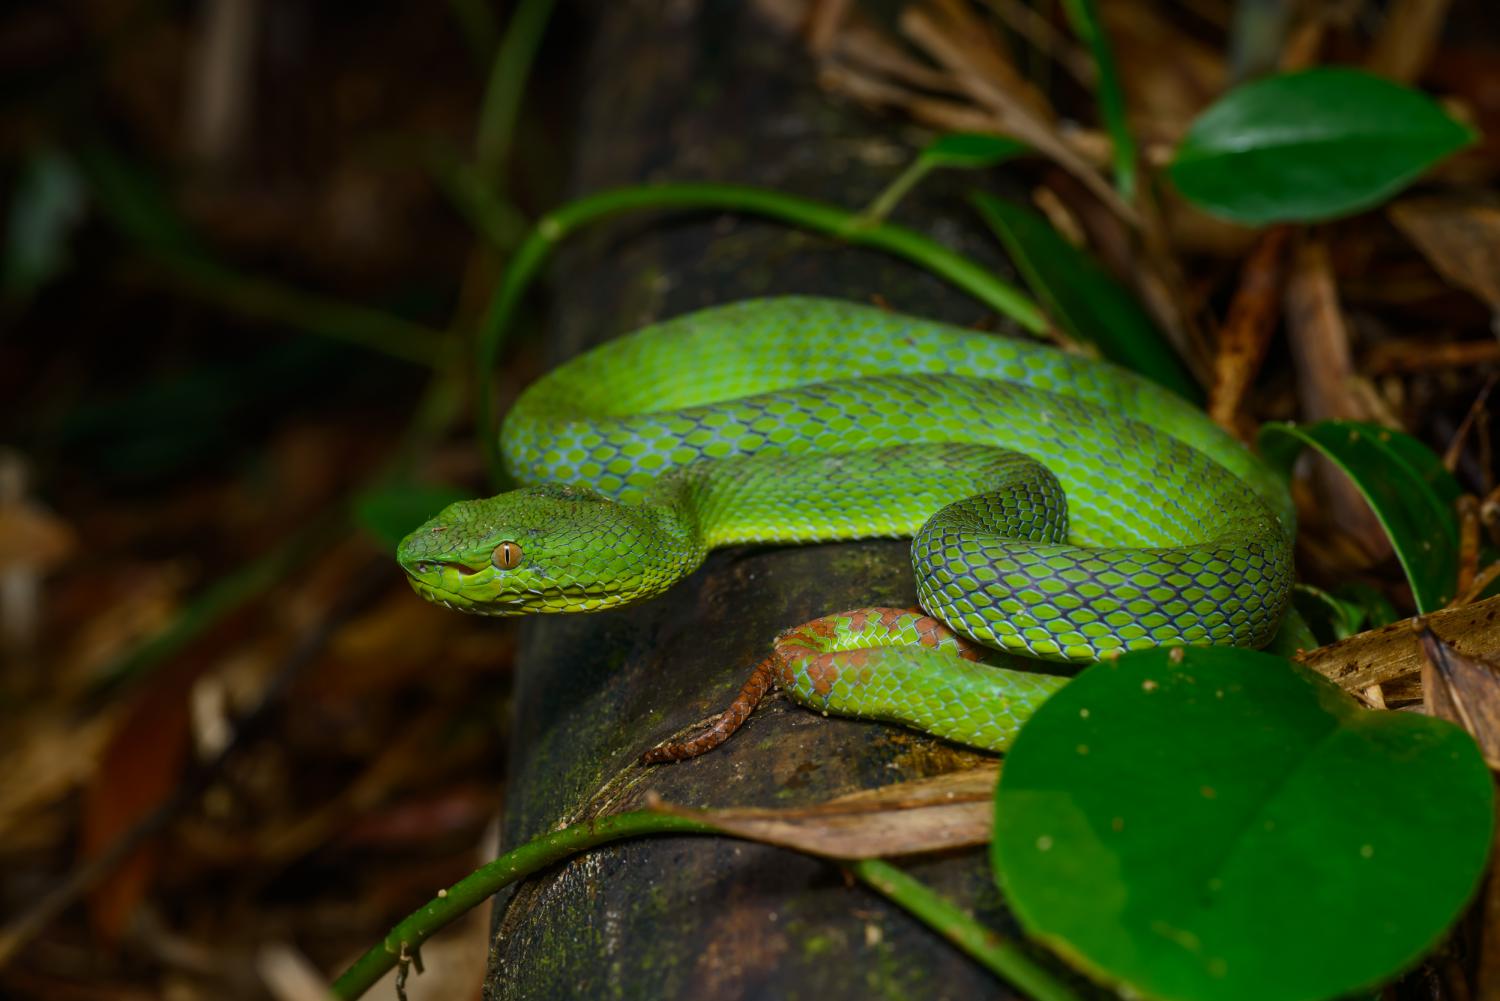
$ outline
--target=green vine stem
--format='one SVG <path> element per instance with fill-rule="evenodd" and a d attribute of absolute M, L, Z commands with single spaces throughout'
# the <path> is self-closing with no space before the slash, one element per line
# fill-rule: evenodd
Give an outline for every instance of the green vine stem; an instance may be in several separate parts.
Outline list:
<path fill-rule="evenodd" d="M 625 838 L 646 835 L 715 833 L 710 824 L 641 809 L 578 824 L 538 837 L 506 853 L 467 876 L 397 924 L 380 945 L 371 948 L 332 984 L 331 996 L 342 1001 L 358 998 L 405 957 L 412 957 L 426 939 L 508 885 L 585 850 Z"/>
<path fill-rule="evenodd" d="M 860 214 L 828 204 L 755 187 L 709 183 L 679 183 L 618 188 L 585 196 L 547 214 L 527 233 L 490 300 L 476 341 L 477 405 L 478 428 L 496 489 L 507 482 L 499 461 L 497 431 L 490 379 L 515 313 L 526 290 L 556 245 L 583 227 L 603 219 L 632 212 L 659 210 L 710 210 L 735 211 L 774 219 L 860 245 L 880 249 L 918 264 L 1036 334 L 1047 330 L 1047 321 L 1035 301 L 976 262 L 908 228 L 885 222 L 869 224 Z"/>
<path fill-rule="evenodd" d="M 495 56 L 480 111 L 476 148 L 476 165 L 489 184 L 496 185 L 500 182 L 499 174 L 508 162 L 521 102 L 533 62 L 552 10 L 554 0 L 522 0 L 515 8 Z"/>
<path fill-rule="evenodd" d="M 647 809 L 623 813 L 574 825 L 536 838 L 508 852 L 461 880 L 397 924 L 380 944 L 366 952 L 332 985 L 331 994 L 338 1001 L 354 1001 L 400 963 L 415 961 L 420 947 L 428 938 L 505 887 L 586 850 L 630 837 L 681 834 L 723 834 L 706 820 L 662 813 Z M 849 863 L 849 869 L 857 878 L 914 916 L 985 967 L 1024 990 L 1037 1001 L 1078 1001 L 1077 996 L 1012 942 L 1006 941 L 974 918 L 909 875 L 884 861 L 873 859 Z"/>
<path fill-rule="evenodd" d="M 902 870 L 881 859 L 866 859 L 849 864 L 850 872 L 867 885 L 904 909 L 967 955 L 1023 991 L 1036 1001 L 1079 1001 L 1078 996 L 1013 942 L 981 924 L 966 912 Z"/>

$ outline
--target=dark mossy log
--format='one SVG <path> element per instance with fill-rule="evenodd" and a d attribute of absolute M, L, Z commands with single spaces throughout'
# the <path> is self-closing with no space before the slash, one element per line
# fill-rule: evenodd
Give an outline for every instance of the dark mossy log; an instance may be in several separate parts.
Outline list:
<path fill-rule="evenodd" d="M 822 717 L 779 699 L 769 700 L 725 746 L 687 764 L 642 767 L 641 752 L 726 705 L 777 631 L 827 612 L 870 604 L 913 606 L 916 598 L 905 541 L 717 551 L 697 574 L 661 598 L 611 613 L 531 619 L 523 626 L 505 840 L 508 847 L 557 826 L 640 806 L 648 791 L 693 806 L 790 806 L 972 765 L 978 755 L 895 727 Z M 846 878 L 836 865 L 772 848 L 712 837 L 645 839 L 598 850 L 520 886 L 499 907 L 487 996 L 500 999 L 623 998 L 966 998 L 1014 996 L 1008 988 L 899 910 Z M 645 181 L 696 180 L 754 183 L 855 208 L 869 201 L 926 138 L 821 94 L 801 44 L 742 1 L 634 0 L 590 7 L 592 34 L 572 189 L 578 194 Z M 561 256 L 551 275 L 552 363 L 644 323 L 709 305 L 762 294 L 813 293 L 866 301 L 879 297 L 897 309 L 969 325 L 995 321 L 985 308 L 924 273 L 887 257 L 749 218 L 699 214 L 632 220 L 584 235 Z M 1007 271 L 961 196 L 974 179 L 948 177 L 904 205 L 896 218 Z M 910 870 L 1005 932 L 1012 932 L 981 851 L 916 862 Z"/>

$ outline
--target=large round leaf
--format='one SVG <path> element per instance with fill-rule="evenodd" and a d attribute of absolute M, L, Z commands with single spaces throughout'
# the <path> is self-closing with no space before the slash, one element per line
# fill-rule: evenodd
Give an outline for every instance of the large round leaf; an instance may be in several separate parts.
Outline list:
<path fill-rule="evenodd" d="M 1473 134 L 1424 94 L 1361 71 L 1328 67 L 1265 78 L 1235 89 L 1201 115 L 1192 125 L 1169 170 L 1181 194 L 1212 214 L 1248 224 L 1318 220 L 1354 212 L 1380 202 L 1412 181 L 1436 161 L 1473 141 Z"/>
<path fill-rule="evenodd" d="M 1006 761 L 998 791 L 992 856 L 1002 887 L 1025 929 L 1098 978 L 1151 998 L 1202 1001 L 1293 1001 L 1338 997 L 1380 982 L 1409 966 L 1436 942 L 1470 897 L 1486 863 L 1493 815 L 1491 777 L 1472 739 L 1457 727 L 1422 715 L 1366 711 L 1317 674 L 1277 657 L 1228 647 L 1143 651 L 1091 667 L 1049 700 L 1021 732 Z"/>

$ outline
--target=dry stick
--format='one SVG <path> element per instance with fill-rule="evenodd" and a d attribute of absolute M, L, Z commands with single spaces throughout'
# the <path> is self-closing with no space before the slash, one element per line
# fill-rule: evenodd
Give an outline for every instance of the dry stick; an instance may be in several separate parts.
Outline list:
<path fill-rule="evenodd" d="M 1076 177 L 1109 208 L 1134 228 L 1140 225 L 1140 216 L 1095 169 L 1062 140 L 1052 126 L 1041 119 L 1023 102 L 978 74 L 968 54 L 945 33 L 926 11 L 910 8 L 901 17 L 902 30 L 953 73 L 957 81 L 972 98 L 993 112 L 997 129 L 1028 143 Z"/>
<path fill-rule="evenodd" d="M 1262 234 L 1242 267 L 1238 286 L 1219 334 L 1207 409 L 1211 419 L 1232 433 L 1238 433 L 1245 395 L 1260 369 L 1277 322 L 1284 272 L 1285 253 L 1291 228 L 1282 225 L 1273 227 Z"/>
<path fill-rule="evenodd" d="M 1469 432 L 1484 415 L 1488 399 L 1500 376 L 1491 376 L 1477 394 L 1444 454 L 1443 459 L 1444 467 L 1451 473 L 1456 471 Z"/>
<path fill-rule="evenodd" d="M 1480 505 L 1480 518 L 1494 544 L 1500 547 L 1500 485 L 1489 489 Z M 1485 469 L 1487 479 L 1490 470 Z"/>
<path fill-rule="evenodd" d="M 807 19 L 806 32 L 807 46 L 812 55 L 819 58 L 827 56 L 831 51 L 851 6 L 850 0 L 813 0 L 812 7 Z"/>
<path fill-rule="evenodd" d="M 1417 79 L 1435 51 L 1450 5 L 1450 0 L 1395 0 L 1388 7 L 1384 23 L 1376 37 L 1366 64 L 1371 71 L 1399 82 L 1410 83 Z"/>
<path fill-rule="evenodd" d="M 1465 495 L 1459 498 L 1456 507 L 1460 526 L 1459 563 L 1454 603 L 1461 604 L 1467 603 L 1463 599 L 1473 584 L 1478 568 L 1480 527 L 1478 498 L 1471 495 Z"/>
<path fill-rule="evenodd" d="M 1336 643 L 1300 654 L 1296 659 L 1349 691 L 1356 691 L 1420 672 L 1424 659 L 1413 629 L 1416 619 L 1406 619 L 1350 637 Z M 1462 654 L 1473 655 L 1500 648 L 1500 595 L 1460 607 L 1445 609 L 1423 617 L 1427 623 Z"/>
<path fill-rule="evenodd" d="M 1031 110 L 1044 123 L 1055 126 L 1056 114 L 1048 97 L 1015 68 L 1007 40 L 990 22 L 975 11 L 968 0 L 928 0 L 924 10 L 932 19 L 944 22 L 943 33 L 961 49 L 971 70 L 976 76 L 989 82 Z"/>
<path fill-rule="evenodd" d="M 1036 8 L 1018 0 L 985 0 L 1003 23 L 1037 50 L 1060 65 L 1086 89 L 1091 89 L 1096 85 L 1098 74 L 1095 65 L 1086 52 L 1060 31 Z"/>
<path fill-rule="evenodd" d="M 948 131 L 989 132 L 995 129 L 994 116 L 976 109 L 969 103 L 930 97 L 867 74 L 855 67 L 836 62 L 831 62 L 819 68 L 818 84 L 831 91 L 841 94 L 867 106 L 897 108 L 921 123 Z"/>
<path fill-rule="evenodd" d="M 1375 346 L 1367 353 L 1365 369 L 1373 375 L 1395 374 L 1451 368 L 1469 368 L 1500 362 L 1500 341 L 1463 341 L 1436 343 L 1424 338 L 1404 338 L 1385 341 Z"/>
<path fill-rule="evenodd" d="M 958 93 L 959 89 L 947 74 L 920 61 L 893 40 L 855 5 L 844 17 L 827 57 L 887 76 L 902 83 L 936 93 Z M 756 9 L 786 35 L 805 33 L 808 19 L 805 0 L 756 0 Z"/>
<path fill-rule="evenodd" d="M 1468 589 L 1454 603 L 1461 606 L 1473 604 L 1486 589 L 1498 579 L 1500 579 L 1500 561 L 1496 561 L 1475 576 Z"/>

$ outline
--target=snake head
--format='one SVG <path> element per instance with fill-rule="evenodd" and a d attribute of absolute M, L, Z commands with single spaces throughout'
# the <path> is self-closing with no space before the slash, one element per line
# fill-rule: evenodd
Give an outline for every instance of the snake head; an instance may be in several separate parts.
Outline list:
<path fill-rule="evenodd" d="M 685 544 L 680 527 L 659 509 L 620 504 L 588 488 L 545 483 L 488 498 L 455 502 L 403 539 L 396 554 L 414 590 L 429 601 L 462 611 L 493 616 L 589 611 L 617 606 L 657 594 L 691 570 L 702 557 L 701 547 Z"/>

